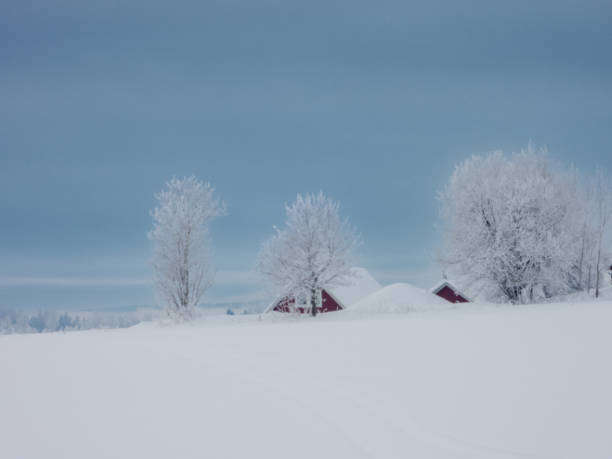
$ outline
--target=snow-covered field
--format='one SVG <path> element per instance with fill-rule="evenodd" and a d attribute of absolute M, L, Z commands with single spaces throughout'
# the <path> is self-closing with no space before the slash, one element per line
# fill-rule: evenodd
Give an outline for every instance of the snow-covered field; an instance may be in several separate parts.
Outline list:
<path fill-rule="evenodd" d="M 206 318 L 197 324 L 176 326 L 147 323 L 128 329 L 0 336 L 0 458 L 28 458 L 378 458 L 612 458 L 612 301 L 595 303 L 507 307 L 474 307 L 399 314 L 333 313 L 316 317 L 245 316 Z"/>

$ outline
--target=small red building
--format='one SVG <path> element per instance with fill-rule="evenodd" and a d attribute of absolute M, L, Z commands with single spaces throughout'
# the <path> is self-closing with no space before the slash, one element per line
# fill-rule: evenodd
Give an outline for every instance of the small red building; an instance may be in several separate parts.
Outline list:
<path fill-rule="evenodd" d="M 336 287 L 332 291 L 325 289 L 321 291 L 321 306 L 317 308 L 317 313 L 323 313 L 343 310 L 381 288 L 381 285 L 372 277 L 368 271 L 363 268 L 351 268 L 352 275 L 347 284 Z M 290 312 L 303 313 L 310 312 L 310 305 L 306 304 L 296 304 L 294 296 L 286 296 L 272 302 L 263 312 Z"/>
<path fill-rule="evenodd" d="M 469 298 L 464 294 L 457 289 L 451 282 L 447 280 L 443 280 L 433 288 L 432 288 L 431 292 L 452 303 L 463 303 L 470 302 Z"/>
<path fill-rule="evenodd" d="M 286 312 L 284 313 L 292 312 L 301 313 L 310 312 L 310 306 L 306 305 L 295 306 L 295 298 L 291 296 L 292 297 L 285 297 L 270 305 L 265 312 L 269 312 L 273 311 L 278 312 Z M 344 305 L 330 293 L 326 290 L 322 290 L 321 295 L 321 307 L 317 307 L 317 313 L 323 313 L 337 311 L 344 309 Z"/>

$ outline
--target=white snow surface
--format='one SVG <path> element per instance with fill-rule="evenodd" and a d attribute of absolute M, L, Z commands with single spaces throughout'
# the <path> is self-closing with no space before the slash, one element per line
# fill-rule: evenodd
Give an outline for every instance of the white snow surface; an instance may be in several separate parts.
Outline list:
<path fill-rule="evenodd" d="M 406 283 L 396 283 L 385 287 L 366 297 L 355 304 L 350 308 L 350 312 L 371 313 L 402 313 L 414 311 L 423 311 L 439 309 L 448 309 L 454 307 L 455 305 L 428 291 Z"/>
<path fill-rule="evenodd" d="M 175 326 L 147 323 L 129 329 L 0 336 L 0 455 L 3 459 L 54 458 L 266 458 L 466 458 L 612 458 L 612 301 L 513 307 L 478 306 L 404 314 L 352 314 L 347 311 L 311 317 L 261 315 L 208 318 L 194 324 Z M 404 286 L 390 286 L 399 291 L 411 291 Z"/>

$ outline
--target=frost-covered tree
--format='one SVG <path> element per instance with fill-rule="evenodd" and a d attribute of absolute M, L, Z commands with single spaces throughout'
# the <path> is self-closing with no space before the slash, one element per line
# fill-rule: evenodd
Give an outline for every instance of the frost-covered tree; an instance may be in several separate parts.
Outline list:
<path fill-rule="evenodd" d="M 66 311 L 64 314 L 60 315 L 60 316 L 57 323 L 56 328 L 57 331 L 64 331 L 68 328 L 69 329 L 74 327 L 75 323 L 71 317 Z"/>
<path fill-rule="evenodd" d="M 30 327 L 40 333 L 48 327 L 47 323 L 49 320 L 49 314 L 46 312 L 40 311 L 35 315 L 30 318 L 28 323 Z"/>
<path fill-rule="evenodd" d="M 208 226 L 212 219 L 226 214 L 225 204 L 215 196 L 214 189 L 209 183 L 203 183 L 192 176 L 179 179 L 174 177 L 166 184 L 166 188 L 156 195 L 158 205 L 151 213 L 153 220 L 153 229 L 147 234 L 154 246 L 153 265 L 154 281 L 157 291 L 169 314 L 177 319 L 189 319 L 194 317 L 198 305 L 204 293 L 213 282 L 213 273 L 210 267 L 209 260 Z"/>
<path fill-rule="evenodd" d="M 571 291 L 575 286 L 580 253 L 582 221 L 577 216 L 580 205 L 578 201 L 577 184 L 570 174 L 560 171 L 552 165 L 544 151 L 537 151 L 530 145 L 527 149 L 508 157 L 499 152 L 484 156 L 473 156 L 457 166 L 448 183 L 440 195 L 446 240 L 446 246 L 442 258 L 447 270 L 471 285 L 478 285 L 479 289 L 493 291 L 491 295 L 515 302 L 526 302 Z"/>
<path fill-rule="evenodd" d="M 285 228 L 281 229 L 275 228 L 276 234 L 263 245 L 259 256 L 258 271 L 283 295 L 292 296 L 297 299 L 305 299 L 312 315 L 316 315 L 321 301 L 321 290 L 345 283 L 351 275 L 351 253 L 359 242 L 359 237 L 347 220 L 342 218 L 339 213 L 339 204 L 320 192 L 316 194 L 298 195 L 295 203 L 286 206 L 286 217 Z"/>

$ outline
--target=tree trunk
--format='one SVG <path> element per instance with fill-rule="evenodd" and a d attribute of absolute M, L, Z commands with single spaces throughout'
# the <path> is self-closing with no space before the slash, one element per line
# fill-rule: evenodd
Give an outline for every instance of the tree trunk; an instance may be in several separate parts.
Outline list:
<path fill-rule="evenodd" d="M 600 273 L 600 265 L 601 245 L 601 237 L 600 239 L 600 243 L 598 249 L 597 261 L 596 266 L 596 281 L 595 294 L 595 298 L 599 298 L 599 293 Z"/>
<path fill-rule="evenodd" d="M 314 318 L 317 314 L 317 308 L 316 293 L 316 289 L 312 288 L 314 289 L 311 289 L 311 313 Z"/>
<path fill-rule="evenodd" d="M 579 289 L 584 289 L 583 282 L 583 269 L 584 257 L 586 237 L 586 224 L 583 225 L 582 236 L 582 243 L 580 259 L 579 264 L 579 271 L 578 275 L 579 275 L 578 283 Z"/>
<path fill-rule="evenodd" d="M 591 284 L 591 280 L 592 262 L 591 263 L 590 261 L 588 270 L 587 287 L 587 293 L 590 293 Z"/>

